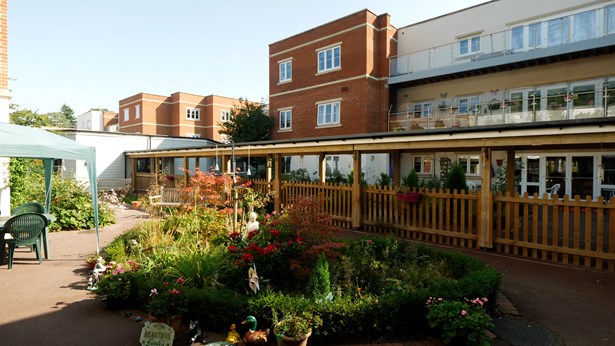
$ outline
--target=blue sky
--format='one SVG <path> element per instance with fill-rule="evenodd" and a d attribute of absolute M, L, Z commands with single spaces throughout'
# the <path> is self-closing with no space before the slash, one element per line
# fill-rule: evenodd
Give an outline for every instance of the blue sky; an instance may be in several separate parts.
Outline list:
<path fill-rule="evenodd" d="M 426 19 L 485 2 L 481 0 L 448 0 L 430 1 L 408 0 L 333 0 L 292 1 L 270 0 L 258 1 L 150 0 L 8 0 L 9 50 L 9 87 L 14 94 L 11 102 L 24 108 L 43 113 L 59 111 L 62 104 L 66 102 L 78 115 L 92 108 L 106 108 L 116 112 L 119 100 L 141 92 L 168 95 L 178 91 L 204 95 L 213 94 L 259 101 L 268 96 L 268 44 L 366 8 L 377 14 L 390 13 L 392 25 L 399 28 Z"/>

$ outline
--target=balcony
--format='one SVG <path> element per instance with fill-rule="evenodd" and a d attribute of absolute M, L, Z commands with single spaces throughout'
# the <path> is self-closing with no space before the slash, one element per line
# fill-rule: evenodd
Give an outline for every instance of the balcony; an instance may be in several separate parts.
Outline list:
<path fill-rule="evenodd" d="M 562 32 L 555 35 L 552 28 L 551 21 L 542 23 L 542 32 L 539 26 L 533 39 L 528 39 L 528 26 L 523 27 L 526 33 L 518 36 L 519 27 L 504 31 L 480 36 L 475 36 L 471 42 L 464 45 L 458 41 L 394 57 L 389 60 L 389 84 L 394 85 L 409 86 L 516 69 L 526 67 L 610 53 L 615 52 L 615 32 L 603 33 L 599 34 L 596 29 L 592 34 L 582 35 L 576 35 L 569 27 L 568 20 L 572 16 L 559 18 L 561 22 Z M 531 47 L 529 42 L 535 42 Z"/>
<path fill-rule="evenodd" d="M 595 118 L 615 117 L 615 83 L 610 83 L 610 88 L 588 92 L 575 93 L 568 91 L 561 94 L 546 94 L 542 97 L 535 97 L 517 98 L 512 100 L 504 99 L 492 99 L 488 102 L 467 104 L 456 103 L 454 100 L 423 108 L 419 111 L 408 110 L 407 112 L 389 113 L 389 131 L 393 132 L 402 131 L 415 131 L 448 128 L 461 128 L 528 123 L 533 123 L 555 121 L 570 121 Z"/>

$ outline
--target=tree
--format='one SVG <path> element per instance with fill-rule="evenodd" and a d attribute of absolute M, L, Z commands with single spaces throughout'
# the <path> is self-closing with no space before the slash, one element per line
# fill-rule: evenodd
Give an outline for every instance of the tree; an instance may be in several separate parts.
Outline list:
<path fill-rule="evenodd" d="M 53 112 L 47 114 L 52 125 L 53 126 L 63 128 L 76 128 L 77 122 L 74 116 L 74 112 L 67 104 L 63 104 L 61 108 L 60 112 Z"/>
<path fill-rule="evenodd" d="M 38 128 L 46 126 L 52 126 L 48 115 L 39 114 L 39 113 L 24 109 L 19 109 L 10 114 L 10 122 L 14 124 L 25 126 Z"/>
<path fill-rule="evenodd" d="M 268 140 L 270 135 L 270 129 L 272 125 L 272 120 L 268 114 L 264 104 L 250 102 L 246 100 L 240 99 L 240 105 L 236 106 L 231 109 L 231 115 L 230 120 L 218 124 L 222 128 L 219 133 L 228 137 L 229 141 L 237 143 L 259 141 Z"/>

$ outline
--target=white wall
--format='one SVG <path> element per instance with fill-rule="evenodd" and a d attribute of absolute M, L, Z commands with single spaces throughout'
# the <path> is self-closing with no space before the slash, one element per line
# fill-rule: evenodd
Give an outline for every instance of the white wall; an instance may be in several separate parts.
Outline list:
<path fill-rule="evenodd" d="M 8 180 L 9 178 L 9 158 L 0 158 L 0 215 L 10 215 L 11 206 L 10 205 L 10 189 Z M 12 96 L 9 90 L 0 90 L 0 122 L 9 123 L 9 102 Z"/>

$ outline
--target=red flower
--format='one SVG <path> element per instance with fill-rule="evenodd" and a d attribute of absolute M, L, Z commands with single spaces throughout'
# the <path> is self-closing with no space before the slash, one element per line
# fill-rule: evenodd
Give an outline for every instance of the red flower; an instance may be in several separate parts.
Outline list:
<path fill-rule="evenodd" d="M 235 231 L 236 232 L 232 232 L 230 235 L 231 240 L 232 239 L 236 239 L 240 238 L 241 234 L 240 236 L 240 233 Z"/>
<path fill-rule="evenodd" d="M 274 237 L 275 237 L 281 234 L 282 233 L 278 230 L 274 230 L 276 229 L 272 230 L 271 229 L 270 234 Z"/>
<path fill-rule="evenodd" d="M 254 256 L 252 254 L 248 253 L 245 254 L 241 257 L 242 261 L 247 262 L 245 263 L 249 262 L 252 262 L 254 260 Z"/>
<path fill-rule="evenodd" d="M 234 245 L 229 245 L 228 247 L 228 251 L 232 252 L 236 252 L 238 250 L 237 247 L 233 246 Z"/>
<path fill-rule="evenodd" d="M 258 230 L 254 230 L 254 231 L 249 232 L 247 236 L 248 240 L 252 239 L 254 236 L 258 234 Z"/>

